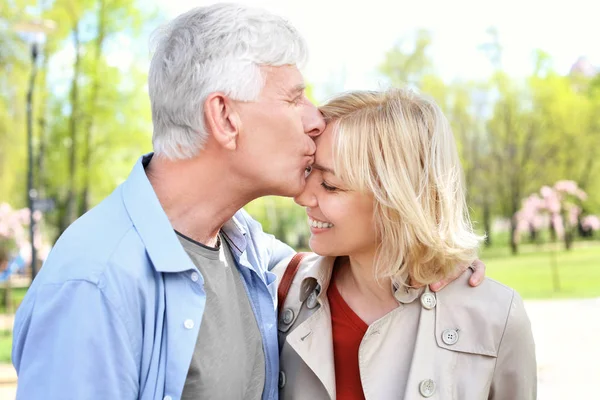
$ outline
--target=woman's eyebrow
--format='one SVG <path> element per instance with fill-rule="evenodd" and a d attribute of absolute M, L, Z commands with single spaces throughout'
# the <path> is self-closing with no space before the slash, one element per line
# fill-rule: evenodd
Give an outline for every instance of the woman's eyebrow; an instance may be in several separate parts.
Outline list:
<path fill-rule="evenodd" d="M 314 163 L 312 166 L 313 169 L 315 169 L 335 175 L 335 172 L 331 169 L 327 167 L 321 165 L 317 163 Z"/>

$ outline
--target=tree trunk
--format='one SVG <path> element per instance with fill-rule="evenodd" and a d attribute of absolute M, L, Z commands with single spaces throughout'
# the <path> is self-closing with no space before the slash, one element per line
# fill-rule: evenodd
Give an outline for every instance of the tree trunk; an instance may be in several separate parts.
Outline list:
<path fill-rule="evenodd" d="M 80 214 L 83 214 L 90 209 L 91 177 L 90 171 L 91 171 L 93 155 L 93 135 L 95 119 L 94 120 L 95 111 L 97 107 L 100 84 L 100 78 L 98 72 L 98 66 L 101 60 L 103 44 L 106 36 L 106 8 L 104 0 L 100 0 L 98 11 L 98 31 L 95 43 L 95 55 L 93 64 L 94 68 L 92 73 L 94 81 L 91 92 L 89 106 L 89 114 L 87 120 L 87 125 L 85 130 L 84 155 L 84 167 L 83 171 L 84 175 L 83 188 L 81 200 Z"/>
<path fill-rule="evenodd" d="M 512 254 L 514 255 L 518 254 L 518 247 L 516 231 L 517 229 L 517 225 L 516 218 L 512 216 L 511 220 L 510 229 L 510 245 Z"/>
<path fill-rule="evenodd" d="M 40 198 L 45 198 L 46 194 L 47 181 L 46 166 L 46 153 L 48 141 L 47 134 L 47 126 L 46 111 L 47 101 L 42 101 L 39 112 L 40 116 L 38 120 L 39 135 L 38 136 L 38 145 L 37 158 L 35 163 L 36 167 L 36 175 L 38 178 L 36 184 Z M 47 73 L 48 61 L 48 57 L 45 52 L 43 59 L 42 67 L 40 72 L 42 72 L 41 76 L 44 77 L 43 84 L 45 88 L 45 77 Z"/>
<path fill-rule="evenodd" d="M 66 208 L 61 226 L 64 229 L 76 219 L 76 202 L 77 150 L 77 128 L 79 117 L 79 81 L 81 66 L 80 41 L 78 21 L 75 21 L 73 29 L 73 37 L 75 52 L 74 72 L 72 82 L 70 95 L 71 105 L 71 114 L 69 124 L 70 137 L 71 141 L 71 146 L 69 150 L 68 169 L 69 174 L 68 183 L 68 189 L 66 199 Z"/>
<path fill-rule="evenodd" d="M 485 233 L 486 233 L 485 244 L 486 247 L 491 247 L 492 243 L 491 232 L 492 232 L 491 225 L 491 214 L 489 201 L 486 197 L 484 200 L 483 209 L 483 221 Z"/>

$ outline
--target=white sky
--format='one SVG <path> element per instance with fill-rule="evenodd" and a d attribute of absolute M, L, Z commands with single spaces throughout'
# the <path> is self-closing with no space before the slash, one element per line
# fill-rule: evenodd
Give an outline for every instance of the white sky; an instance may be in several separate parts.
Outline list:
<path fill-rule="evenodd" d="M 412 34 L 419 28 L 425 28 L 433 33 L 431 53 L 438 73 L 446 79 L 475 79 L 488 77 L 491 70 L 490 62 L 476 47 L 487 40 L 486 29 L 493 25 L 498 29 L 503 50 L 503 68 L 514 76 L 523 76 L 531 71 L 533 50 L 539 48 L 552 55 L 554 68 L 561 73 L 566 73 L 579 56 L 585 56 L 596 65 L 600 66 L 600 24 L 597 19 L 600 14 L 600 1 L 596 0 L 504 0 L 500 1 L 472 0 L 281 0 L 237 0 L 237 2 L 265 8 L 289 19 L 307 39 L 310 51 L 310 59 L 304 71 L 306 80 L 317 88 L 317 99 L 336 90 L 377 88 L 382 81 L 377 72 L 377 67 L 382 61 L 385 53 L 398 39 Z M 212 4 L 217 1 L 187 0 L 155 0 L 169 18 L 196 6 Z"/>

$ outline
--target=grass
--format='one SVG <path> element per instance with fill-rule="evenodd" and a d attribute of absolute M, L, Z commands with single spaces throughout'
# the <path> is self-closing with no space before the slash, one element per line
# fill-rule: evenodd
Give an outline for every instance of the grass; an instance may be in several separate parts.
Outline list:
<path fill-rule="evenodd" d="M 0 363 L 11 363 L 11 359 L 12 337 L 12 332 L 8 330 L 2 330 L 0 333 Z"/>
<path fill-rule="evenodd" d="M 13 304 L 14 310 L 12 310 L 12 314 L 17 309 L 24 297 L 26 293 L 28 288 L 12 288 L 12 294 Z M 7 313 L 6 306 L 3 301 L 0 300 L 0 313 L 4 314 Z M 0 299 L 4 299 L 4 295 L 5 289 L 4 287 L 0 287 Z"/>
<path fill-rule="evenodd" d="M 560 243 L 552 243 L 539 246 L 535 245 L 525 245 L 521 247 L 519 255 L 515 256 L 510 255 L 510 250 L 505 247 L 493 247 L 482 252 L 481 258 L 485 263 L 487 267 L 486 273 L 488 277 L 495 279 L 517 290 L 523 298 L 534 299 L 561 298 L 581 298 L 600 297 L 600 242 L 580 242 L 570 251 L 565 251 Z M 554 286 L 553 263 L 558 271 L 558 291 Z"/>

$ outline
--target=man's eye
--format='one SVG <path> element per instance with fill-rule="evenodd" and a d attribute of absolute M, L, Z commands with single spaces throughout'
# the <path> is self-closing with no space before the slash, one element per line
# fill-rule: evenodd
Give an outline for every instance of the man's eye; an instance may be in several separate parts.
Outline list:
<path fill-rule="evenodd" d="M 337 191 L 338 188 L 335 187 L 328 184 L 324 181 L 321 184 L 321 185 L 325 190 L 329 192 L 333 192 Z"/>

